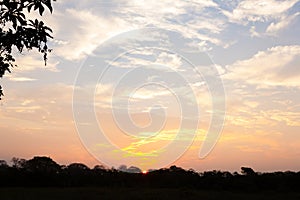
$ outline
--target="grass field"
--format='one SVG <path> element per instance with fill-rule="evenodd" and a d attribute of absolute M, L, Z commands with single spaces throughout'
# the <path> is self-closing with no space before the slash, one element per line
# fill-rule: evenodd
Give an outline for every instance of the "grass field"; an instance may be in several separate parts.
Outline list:
<path fill-rule="evenodd" d="M 203 199 L 207 200 L 222 199 L 228 199 L 233 200 L 237 199 L 248 200 L 257 200 L 261 199 L 265 200 L 286 199 L 286 200 L 295 199 L 300 200 L 300 192 L 294 193 L 275 192 L 273 191 L 261 193 L 241 192 L 213 191 L 209 191 L 186 189 L 156 189 L 144 188 L 140 189 L 134 188 L 0 188 L 0 200 L 73 200 L 112 199 L 110 200 L 119 199 L 130 199 L 134 200 L 141 199 L 145 200 L 164 199 Z"/>

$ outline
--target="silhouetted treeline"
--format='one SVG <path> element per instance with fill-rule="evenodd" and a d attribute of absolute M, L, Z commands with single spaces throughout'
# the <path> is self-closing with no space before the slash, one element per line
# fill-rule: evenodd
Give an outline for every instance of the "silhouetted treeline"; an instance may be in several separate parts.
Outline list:
<path fill-rule="evenodd" d="M 192 170 L 185 170 L 179 167 L 173 166 L 166 168 L 151 171 L 146 174 L 140 173 L 129 173 L 114 169 L 108 169 L 103 166 L 98 165 L 91 169 L 85 165 L 80 163 L 74 163 L 67 166 L 58 164 L 49 157 L 34 157 L 33 159 L 27 160 L 15 158 L 12 159 L 12 165 L 8 165 L 5 161 L 0 161 L 0 187 L 78 187 L 92 186 L 111 187 L 139 187 L 162 188 L 187 188 L 211 190 L 232 190 L 255 191 L 275 190 L 284 191 L 298 191 L 300 187 L 300 172 L 285 172 L 259 173 L 247 167 L 242 167 L 240 173 L 232 173 L 224 171 L 216 171 L 216 170 L 199 173 Z M 129 167 L 134 172 L 140 172 L 138 168 L 134 167 Z M 126 165 L 120 168 L 127 169 Z"/>

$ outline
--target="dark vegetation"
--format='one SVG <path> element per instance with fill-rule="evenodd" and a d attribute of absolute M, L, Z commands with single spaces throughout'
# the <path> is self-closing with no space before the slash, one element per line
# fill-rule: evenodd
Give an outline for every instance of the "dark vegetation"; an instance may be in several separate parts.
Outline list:
<path fill-rule="evenodd" d="M 51 188 L 41 187 L 39 188 L 0 188 L 0 199 L 3 200 L 95 200 L 118 200 L 122 199 L 131 200 L 155 200 L 159 199 L 168 200 L 168 199 L 175 200 L 188 200 L 192 199 L 199 200 L 272 200 L 276 199 L 281 200 L 300 200 L 300 193 L 292 192 L 285 192 L 267 191 L 259 192 L 237 191 L 215 190 L 200 190 L 188 188 L 148 188 L 142 187 L 138 188 L 130 187 L 132 188 L 118 187 L 85 187 Z"/>
<path fill-rule="evenodd" d="M 49 157 L 35 157 L 29 160 L 14 158 L 9 166 L 5 160 L 0 161 L 0 200 L 47 199 L 64 200 L 73 199 L 145 199 L 227 199 L 295 199 L 300 199 L 300 172 L 293 172 L 289 171 L 285 172 L 259 173 L 247 167 L 242 167 L 240 173 L 213 170 L 199 173 L 193 170 L 185 170 L 179 167 L 173 166 L 166 168 L 150 171 L 146 174 L 141 173 L 137 167 L 127 167 L 123 165 L 118 170 L 113 168 L 109 169 L 101 165 L 97 165 L 92 169 L 81 163 L 73 163 L 67 166 L 58 164 Z M 120 170 L 123 170 L 140 173 L 129 173 Z"/>
<path fill-rule="evenodd" d="M 285 172 L 261 173 L 256 172 L 250 168 L 244 167 L 241 168 L 241 173 L 232 173 L 224 171 L 216 171 L 216 170 L 198 173 L 193 170 L 185 170 L 179 167 L 173 166 L 169 168 L 165 168 L 151 171 L 146 174 L 140 173 L 129 173 L 114 169 L 108 169 L 103 166 L 98 165 L 91 169 L 85 165 L 80 163 L 74 163 L 67 166 L 58 164 L 49 157 L 35 157 L 29 160 L 14 158 L 12 160 L 12 164 L 8 165 L 5 161 L 0 161 L 0 186 L 3 187 L 97 187 L 126 188 L 130 187 L 135 188 L 186 188 L 204 190 L 244 191 L 279 191 L 298 192 L 300 185 L 300 172 L 293 172 L 289 171 Z"/>

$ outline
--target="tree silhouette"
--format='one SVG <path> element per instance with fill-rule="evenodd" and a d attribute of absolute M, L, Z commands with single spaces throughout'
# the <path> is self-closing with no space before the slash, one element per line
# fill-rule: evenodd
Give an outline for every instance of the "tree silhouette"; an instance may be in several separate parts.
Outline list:
<path fill-rule="evenodd" d="M 42 174 L 50 174 L 50 175 L 59 173 L 61 168 L 60 165 L 59 165 L 49 157 L 41 157 L 37 156 L 32 159 L 27 161 L 26 161 L 24 166 L 25 170 L 31 173 Z"/>
<path fill-rule="evenodd" d="M 146 174 L 141 173 L 137 173 L 137 167 L 130 167 L 128 168 L 124 165 L 119 168 L 120 170 L 106 168 L 103 166 L 98 165 L 91 169 L 87 166 L 81 163 L 73 163 L 67 166 L 60 165 L 48 157 L 42 157 L 38 156 L 28 160 L 16 158 L 12 158 L 12 166 L 8 165 L 5 160 L 0 160 L 0 187 L 27 187 L 93 187 L 116 188 L 172 188 L 174 189 L 187 188 L 194 190 L 234 191 L 257 192 L 270 191 L 299 192 L 300 184 L 300 172 L 293 172 L 289 171 L 285 172 L 259 173 L 248 167 L 241 167 L 241 174 L 236 172 L 232 173 L 225 171 L 215 170 L 199 173 L 193 170 L 186 170 L 174 165 L 169 168 L 164 168 L 150 171 Z"/>
<path fill-rule="evenodd" d="M 61 168 L 59 164 L 58 164 L 50 158 L 45 156 L 39 157 L 41 156 L 37 156 L 25 162 L 23 169 L 25 177 L 27 177 L 27 184 L 33 186 L 49 186 L 57 184 L 59 179 L 60 179 Z"/>
<path fill-rule="evenodd" d="M 15 66 L 14 64 L 15 60 L 12 54 L 15 47 L 20 53 L 25 49 L 29 50 L 36 49 L 43 54 L 43 58 L 46 66 L 47 57 L 47 53 L 52 51 L 50 50 L 47 45 L 48 38 L 52 38 L 51 34 L 52 30 L 45 25 L 43 21 L 28 19 L 25 13 L 33 10 L 38 12 L 41 17 L 47 7 L 52 14 L 53 9 L 52 6 L 52 0 L 0 0 L 0 77 L 1 79 L 6 72 L 11 72 L 11 68 Z M 0 100 L 3 95 L 3 91 L 0 85 Z"/>
<path fill-rule="evenodd" d="M 0 160 L 0 168 L 5 168 L 9 167 L 6 161 L 4 160 Z"/>
<path fill-rule="evenodd" d="M 254 170 L 252 168 L 246 167 L 241 167 L 241 173 L 247 176 L 255 175 L 256 174 Z"/>
<path fill-rule="evenodd" d="M 26 161 L 25 159 L 13 157 L 11 161 L 12 161 L 13 165 L 13 168 L 20 169 L 24 168 Z"/>

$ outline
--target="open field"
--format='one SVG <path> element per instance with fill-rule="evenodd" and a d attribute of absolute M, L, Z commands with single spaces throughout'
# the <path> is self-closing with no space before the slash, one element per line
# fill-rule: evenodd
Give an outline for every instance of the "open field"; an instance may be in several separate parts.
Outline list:
<path fill-rule="evenodd" d="M 145 200 L 152 199 L 206 199 L 210 200 L 219 199 L 228 199 L 233 200 L 237 199 L 250 200 L 257 200 L 262 199 L 266 200 L 285 199 L 300 199 L 300 191 L 297 193 L 292 193 L 276 192 L 272 191 L 260 193 L 242 192 L 236 192 L 218 191 L 210 190 L 210 191 L 186 189 L 171 189 L 137 188 L 99 188 L 87 187 L 85 188 L 0 188 L 0 199 L 3 200 L 69 200 L 79 200 L 102 199 L 141 199 Z"/>

